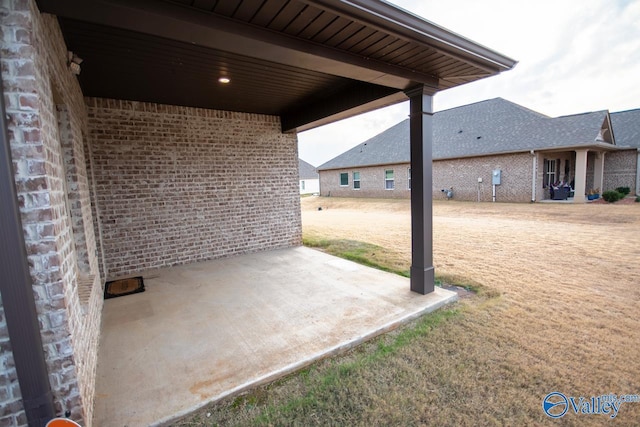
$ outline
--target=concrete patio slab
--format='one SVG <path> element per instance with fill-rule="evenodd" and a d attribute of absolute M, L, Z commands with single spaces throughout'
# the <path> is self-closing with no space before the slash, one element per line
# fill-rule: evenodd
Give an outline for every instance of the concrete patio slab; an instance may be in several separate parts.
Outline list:
<path fill-rule="evenodd" d="M 146 292 L 105 301 L 97 377 L 94 426 L 140 426 L 165 424 L 210 402 L 277 378 L 322 358 L 353 346 L 457 299 L 455 292 L 436 288 L 435 292 L 425 296 L 410 292 L 408 279 L 366 267 L 307 248 L 298 247 L 157 270 L 144 275 Z"/>

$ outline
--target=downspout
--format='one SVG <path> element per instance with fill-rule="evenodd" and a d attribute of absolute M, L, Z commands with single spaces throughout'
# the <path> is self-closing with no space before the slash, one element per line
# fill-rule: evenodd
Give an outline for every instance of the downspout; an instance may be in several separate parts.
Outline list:
<path fill-rule="evenodd" d="M 638 148 L 637 158 L 636 175 L 636 196 L 640 196 L 640 148 Z"/>
<path fill-rule="evenodd" d="M 531 202 L 535 202 L 536 200 L 536 196 L 537 166 L 537 155 L 534 150 L 530 150 L 530 152 L 532 156 L 532 185 Z"/>
<path fill-rule="evenodd" d="M 55 411 L 37 315 L 22 226 L 16 190 L 6 118 L 2 80 L 0 75 L 0 148 L 0 225 L 0 292 L 12 351 L 24 408 L 29 426 L 42 427 L 55 416 Z"/>

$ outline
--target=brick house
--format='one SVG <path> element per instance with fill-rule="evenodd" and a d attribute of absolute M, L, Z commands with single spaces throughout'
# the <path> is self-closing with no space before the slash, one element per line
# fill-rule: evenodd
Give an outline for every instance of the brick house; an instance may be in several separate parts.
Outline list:
<path fill-rule="evenodd" d="M 500 98 L 496 98 L 439 112 L 434 115 L 433 172 L 433 198 L 444 198 L 443 189 L 453 188 L 456 200 L 493 201 L 493 171 L 499 170 L 501 182 L 496 187 L 496 201 L 529 202 L 551 198 L 551 186 L 559 181 L 572 184 L 576 194 L 583 194 L 590 189 L 607 190 L 626 185 L 634 192 L 638 191 L 638 151 L 640 147 L 639 110 L 615 113 L 602 111 L 551 118 Z M 409 121 L 405 120 L 318 167 L 320 174 L 321 196 L 409 198 L 411 193 L 411 174 L 409 144 Z M 582 198 L 573 198 L 578 203 Z"/>
<path fill-rule="evenodd" d="M 603 188 L 604 190 L 616 188 L 622 186 L 629 186 L 632 190 L 633 194 L 640 195 L 640 109 L 636 109 L 626 111 L 611 113 L 611 119 L 617 146 L 623 147 L 629 147 L 608 155 L 605 159 L 604 181 Z M 632 178 L 635 170 L 635 179 Z"/>
<path fill-rule="evenodd" d="M 300 194 L 314 194 L 319 193 L 319 175 L 315 167 L 307 162 L 299 158 L 299 174 L 300 190 Z"/>
<path fill-rule="evenodd" d="M 66 414 L 84 425 L 92 424 L 104 281 L 150 269 L 302 244 L 301 235 L 296 132 L 409 99 L 414 119 L 411 142 L 415 152 L 429 151 L 431 98 L 435 92 L 512 69 L 516 62 L 382 1 L 358 0 L 351 2 L 245 0 L 237 2 L 36 0 L 5 0 L 0 7 L 2 82 L 0 145 L 0 278 L 0 426 L 41 426 L 54 416 Z M 429 241 L 431 219 L 420 204 L 414 218 L 423 228 L 416 234 L 411 289 L 422 294 L 433 290 L 433 271 Z M 431 190 L 428 157 L 422 156 L 411 163 L 426 194 Z"/>

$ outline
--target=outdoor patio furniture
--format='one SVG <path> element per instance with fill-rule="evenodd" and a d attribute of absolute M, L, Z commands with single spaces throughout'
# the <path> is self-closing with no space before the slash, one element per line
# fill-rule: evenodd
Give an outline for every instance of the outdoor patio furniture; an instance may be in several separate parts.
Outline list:
<path fill-rule="evenodd" d="M 551 194 L 551 199 L 554 200 L 567 200 L 571 191 L 571 188 L 566 186 L 561 187 L 557 187 L 557 188 L 552 186 L 550 190 Z"/>

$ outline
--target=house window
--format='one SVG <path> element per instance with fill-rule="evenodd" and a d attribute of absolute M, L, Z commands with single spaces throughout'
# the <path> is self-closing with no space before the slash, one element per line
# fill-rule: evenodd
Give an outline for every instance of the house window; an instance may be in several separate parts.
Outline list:
<path fill-rule="evenodd" d="M 543 189 L 551 186 L 557 181 L 556 177 L 557 175 L 557 171 L 560 160 L 552 160 L 544 159 L 544 166 Z"/>
<path fill-rule="evenodd" d="M 348 186 L 348 173 L 340 173 L 340 186 Z"/>
<path fill-rule="evenodd" d="M 389 190 L 393 190 L 395 185 L 394 184 L 394 171 L 392 170 L 385 170 L 385 189 Z"/>
<path fill-rule="evenodd" d="M 408 189 L 411 190 L 411 168 L 408 168 Z"/>
<path fill-rule="evenodd" d="M 353 189 L 360 189 L 360 172 L 353 172 Z"/>

